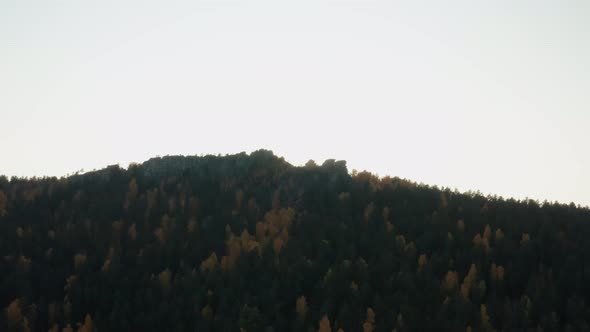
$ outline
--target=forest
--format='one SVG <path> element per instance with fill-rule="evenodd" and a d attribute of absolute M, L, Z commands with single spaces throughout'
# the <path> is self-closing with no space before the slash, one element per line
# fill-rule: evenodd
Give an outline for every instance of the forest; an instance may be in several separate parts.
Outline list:
<path fill-rule="evenodd" d="M 378 177 L 368 172 L 349 171 L 345 161 L 332 160 L 296 167 L 265 149 L 248 154 L 158 157 L 124 168 L 115 165 L 96 171 L 62 177 L 22 178 L 0 176 L 0 331 L 88 332 L 93 331 L 224 331 L 249 332 L 316 331 L 320 332 L 379 331 L 590 331 L 590 209 L 572 204 L 511 199 L 426 185 L 395 177 Z"/>

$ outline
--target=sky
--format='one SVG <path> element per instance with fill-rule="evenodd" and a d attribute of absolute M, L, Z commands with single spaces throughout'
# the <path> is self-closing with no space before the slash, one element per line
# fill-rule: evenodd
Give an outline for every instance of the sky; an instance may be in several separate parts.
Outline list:
<path fill-rule="evenodd" d="M 266 148 L 297 166 L 313 159 L 320 163 L 330 158 L 347 160 L 349 169 L 368 170 L 379 175 L 398 176 L 423 183 L 504 196 L 590 205 L 590 2 L 586 0 L 456 1 L 306 0 L 110 1 L 44 1 L 0 0 L 0 174 L 22 176 L 62 176 L 81 169 L 90 170 L 117 163 L 141 162 L 157 155 L 229 154 Z"/>

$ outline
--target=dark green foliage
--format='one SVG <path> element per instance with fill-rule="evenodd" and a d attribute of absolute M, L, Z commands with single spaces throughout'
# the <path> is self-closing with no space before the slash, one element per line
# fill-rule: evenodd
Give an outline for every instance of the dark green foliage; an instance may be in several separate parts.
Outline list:
<path fill-rule="evenodd" d="M 315 331 L 325 314 L 333 330 L 362 331 L 369 307 L 375 314 L 374 331 L 441 331 L 544 330 L 590 331 L 590 210 L 572 205 L 509 200 L 417 184 L 398 178 L 378 178 L 366 172 L 349 174 L 344 161 L 327 160 L 320 167 L 311 162 L 304 167 L 294 167 L 267 151 L 261 150 L 248 155 L 155 158 L 126 170 L 114 166 L 95 172 L 63 178 L 21 179 L 0 177 L 3 211 L 0 215 L 0 305 L 5 309 L 0 319 L 0 331 L 47 331 L 56 324 L 62 329 L 69 323 L 76 332 L 90 314 L 95 331 Z M 305 314 L 296 311 L 296 301 L 303 296 L 306 301 Z"/>

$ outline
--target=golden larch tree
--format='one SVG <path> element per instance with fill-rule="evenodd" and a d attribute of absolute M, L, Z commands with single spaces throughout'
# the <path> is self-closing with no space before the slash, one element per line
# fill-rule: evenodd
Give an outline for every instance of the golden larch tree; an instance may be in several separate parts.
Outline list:
<path fill-rule="evenodd" d="M 74 264 L 76 269 L 78 269 L 86 263 L 87 258 L 86 254 L 79 253 L 74 256 Z"/>
<path fill-rule="evenodd" d="M 428 261 L 428 259 L 426 255 L 425 254 L 421 254 L 418 259 L 418 270 L 419 272 L 423 271 Z"/>
<path fill-rule="evenodd" d="M 171 286 L 172 274 L 170 270 L 166 269 L 159 273 L 158 278 L 161 287 L 164 293 L 168 292 Z"/>
<path fill-rule="evenodd" d="M 489 224 L 485 226 L 483 234 L 483 238 L 489 240 L 487 241 L 491 240 L 491 236 L 492 234 L 490 225 Z"/>
<path fill-rule="evenodd" d="M 448 271 L 443 282 L 443 289 L 447 291 L 450 291 L 454 289 L 458 286 L 458 276 L 456 271 Z"/>
<path fill-rule="evenodd" d="M 236 214 L 241 210 L 244 196 L 244 194 L 243 190 L 239 189 L 238 189 L 235 194 L 235 209 Z"/>
<path fill-rule="evenodd" d="M 3 217 L 6 213 L 6 209 L 7 203 L 8 201 L 7 196 L 1 189 L 0 192 L 0 217 Z"/>
<path fill-rule="evenodd" d="M 296 312 L 299 320 L 305 320 L 307 313 L 308 308 L 307 307 L 307 302 L 305 296 L 301 296 L 297 298 L 296 303 Z"/>
<path fill-rule="evenodd" d="M 468 300 L 469 298 L 470 291 L 474 284 L 477 278 L 477 269 L 475 265 L 476 264 L 472 264 L 468 273 L 465 277 L 460 289 L 461 293 L 461 294 L 465 300 Z"/>
<path fill-rule="evenodd" d="M 78 332 L 92 332 L 93 330 L 93 322 L 91 316 L 88 314 L 86 314 L 85 318 L 84 323 L 78 330 Z"/>
<path fill-rule="evenodd" d="M 368 307 L 367 310 L 366 320 L 363 324 L 363 332 L 373 332 L 375 327 L 375 314 L 372 308 Z"/>
<path fill-rule="evenodd" d="M 10 326 L 18 326 L 22 319 L 22 314 L 20 304 L 20 299 L 16 299 L 10 303 L 6 309 L 6 313 L 5 311 L 7 322 L 8 322 Z"/>
<path fill-rule="evenodd" d="M 464 232 L 465 228 L 465 222 L 461 219 L 460 218 L 457 222 L 457 228 L 460 232 Z"/>
<path fill-rule="evenodd" d="M 375 208 L 375 204 L 372 202 L 366 206 L 366 207 L 363 214 L 364 218 L 364 222 L 367 223 L 369 222 L 374 212 Z"/>
<path fill-rule="evenodd" d="M 186 229 L 188 233 L 194 233 L 197 228 L 197 220 L 193 218 L 192 218 L 188 221 Z"/>
<path fill-rule="evenodd" d="M 483 330 L 486 331 L 490 331 L 492 328 L 490 321 L 490 318 L 487 312 L 487 308 L 485 304 L 481 304 L 480 307 L 480 316 Z"/>
<path fill-rule="evenodd" d="M 137 182 L 135 178 L 133 178 L 129 183 L 128 187 L 128 191 L 126 197 L 125 205 L 124 206 L 126 210 L 136 198 L 138 193 L 138 189 Z"/>
<path fill-rule="evenodd" d="M 128 229 L 128 235 L 130 239 L 134 241 L 137 237 L 137 232 L 136 225 L 134 222 Z"/>
<path fill-rule="evenodd" d="M 523 233 L 522 235 L 520 244 L 523 245 L 529 242 L 530 240 L 530 235 L 527 233 Z"/>
<path fill-rule="evenodd" d="M 202 262 L 200 266 L 200 270 L 204 272 L 211 271 L 215 270 L 217 268 L 218 264 L 218 260 L 217 255 L 213 252 L 207 259 Z"/>
<path fill-rule="evenodd" d="M 204 319 L 209 321 L 213 319 L 213 311 L 209 304 L 207 304 L 201 311 L 201 315 Z"/>
<path fill-rule="evenodd" d="M 498 228 L 495 233 L 495 240 L 498 241 L 502 241 L 504 237 L 504 235 L 503 231 L 499 228 Z"/>
<path fill-rule="evenodd" d="M 332 331 L 329 319 L 328 319 L 327 315 L 324 315 L 320 321 L 319 323 L 319 327 L 318 332 L 332 332 Z"/>
<path fill-rule="evenodd" d="M 498 280 L 502 281 L 503 279 L 504 281 L 504 277 L 505 271 L 503 266 L 498 266 L 497 268 L 497 272 Z"/>
<path fill-rule="evenodd" d="M 161 227 L 156 228 L 153 233 L 157 240 L 161 245 L 164 245 L 166 242 L 166 238 L 164 229 Z"/>

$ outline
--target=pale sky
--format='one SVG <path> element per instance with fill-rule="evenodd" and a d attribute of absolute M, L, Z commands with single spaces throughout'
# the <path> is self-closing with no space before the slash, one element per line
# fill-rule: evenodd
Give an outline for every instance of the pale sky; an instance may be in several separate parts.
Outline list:
<path fill-rule="evenodd" d="M 505 196 L 590 205 L 590 1 L 497 0 L 489 1 L 302 0 L 117 1 L 48 1 L 0 0 L 0 174 L 21 176 L 62 175 L 81 169 L 101 168 L 114 163 L 140 162 L 157 155 L 238 153 L 266 147 L 297 166 L 312 158 L 320 163 L 329 158 L 348 160 L 349 169 L 368 170 L 381 175 L 397 176 L 424 183 Z"/>

